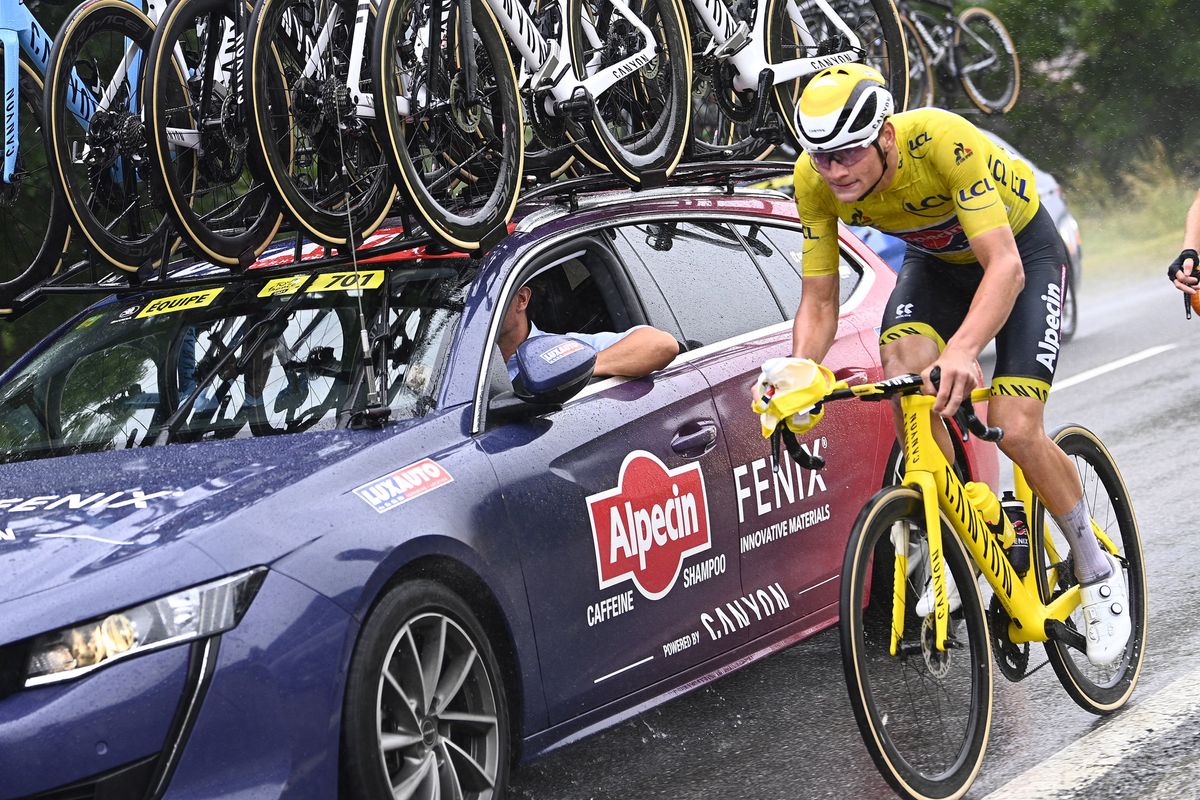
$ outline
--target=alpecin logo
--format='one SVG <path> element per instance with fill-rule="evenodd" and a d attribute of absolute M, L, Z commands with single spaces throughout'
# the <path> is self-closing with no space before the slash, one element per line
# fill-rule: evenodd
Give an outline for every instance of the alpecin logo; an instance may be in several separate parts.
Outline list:
<path fill-rule="evenodd" d="M 645 598 L 656 600 L 666 596 L 674 586 L 685 558 L 712 548 L 705 486 L 700 466 L 695 463 L 669 470 L 655 455 L 645 451 L 634 451 L 625 456 L 615 488 L 587 497 L 587 504 L 594 540 L 600 589 L 631 579 Z"/>

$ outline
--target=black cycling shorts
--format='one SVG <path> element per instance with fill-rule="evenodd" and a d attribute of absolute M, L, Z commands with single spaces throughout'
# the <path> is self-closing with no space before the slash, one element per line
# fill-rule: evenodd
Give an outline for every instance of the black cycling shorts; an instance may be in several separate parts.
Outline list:
<path fill-rule="evenodd" d="M 1059 334 L 1068 268 L 1065 247 L 1048 212 L 1042 207 L 1015 238 L 1025 273 L 1025 286 L 1015 301 L 1011 313 L 996 337 L 997 360 L 991 386 L 995 394 L 1036 397 L 1045 403 L 1052 382 L 1061 344 Z M 937 343 L 940 352 L 963 322 L 984 273 L 980 264 L 949 264 L 909 246 L 882 323 L 880 341 L 881 347 L 908 335 L 925 335 Z"/>

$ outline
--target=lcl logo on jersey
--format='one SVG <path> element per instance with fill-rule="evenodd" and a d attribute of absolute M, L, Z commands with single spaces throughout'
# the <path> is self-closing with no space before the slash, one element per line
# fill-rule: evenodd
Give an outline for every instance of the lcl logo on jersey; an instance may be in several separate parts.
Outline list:
<path fill-rule="evenodd" d="M 599 585 L 603 589 L 626 580 L 632 581 L 646 598 L 656 600 L 666 596 L 674 586 L 686 557 L 711 549 L 711 536 L 704 480 L 699 464 L 691 464 L 670 470 L 654 455 L 645 451 L 632 451 L 624 459 L 615 488 L 590 496 L 586 500 L 594 539 Z"/>

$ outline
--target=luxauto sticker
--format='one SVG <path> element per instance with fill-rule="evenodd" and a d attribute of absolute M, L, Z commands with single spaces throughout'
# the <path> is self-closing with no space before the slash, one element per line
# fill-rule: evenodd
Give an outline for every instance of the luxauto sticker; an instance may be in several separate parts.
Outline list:
<path fill-rule="evenodd" d="M 764 458 L 732 468 L 738 505 L 738 524 L 746 522 L 747 512 L 759 518 L 785 507 L 789 508 L 803 501 L 815 502 L 828 491 L 820 471 L 802 469 L 784 451 L 778 472 L 773 471 L 769 458 Z M 817 502 L 785 519 L 742 535 L 740 541 L 740 552 L 744 553 L 819 524 L 830 518 L 830 504 Z M 827 447 L 827 438 L 821 437 L 800 446 L 811 455 L 819 456 Z"/>
<path fill-rule="evenodd" d="M 431 458 L 426 458 L 368 482 L 354 489 L 354 493 L 378 513 L 382 514 L 409 501 L 452 482 L 453 478 L 447 470 Z"/>
<path fill-rule="evenodd" d="M 643 596 L 652 600 L 661 599 L 673 589 L 685 559 L 712 547 L 707 500 L 703 477 L 699 464 L 691 464 L 669 470 L 655 455 L 645 451 L 632 451 L 623 461 L 615 488 L 590 496 L 586 499 L 593 536 L 600 590 L 630 580 Z"/>
<path fill-rule="evenodd" d="M 554 364 L 562 358 L 579 351 L 585 346 L 577 340 L 571 340 L 571 341 L 557 346 L 541 354 L 541 358 L 548 364 Z"/>

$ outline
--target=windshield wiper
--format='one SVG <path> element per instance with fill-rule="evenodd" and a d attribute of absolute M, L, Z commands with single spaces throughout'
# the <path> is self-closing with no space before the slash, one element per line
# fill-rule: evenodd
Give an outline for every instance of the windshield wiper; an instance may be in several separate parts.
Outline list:
<path fill-rule="evenodd" d="M 154 441 L 155 446 L 168 444 L 182 422 L 188 415 L 199 397 L 224 370 L 240 350 L 242 354 L 236 359 L 235 366 L 237 371 L 244 369 L 270 332 L 272 326 L 277 320 L 295 307 L 314 278 L 311 274 L 300 287 L 283 303 L 263 318 L 252 324 L 240 341 L 248 342 L 250 346 L 240 346 L 230 345 L 226 351 L 200 380 L 176 410 L 165 420 Z"/>

